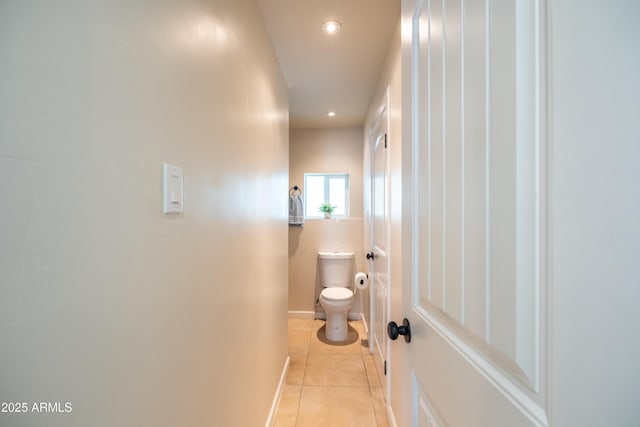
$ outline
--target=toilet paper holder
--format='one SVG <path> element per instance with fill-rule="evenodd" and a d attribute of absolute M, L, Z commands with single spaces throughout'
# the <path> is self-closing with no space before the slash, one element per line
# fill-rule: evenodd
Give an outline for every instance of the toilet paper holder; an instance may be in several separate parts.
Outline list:
<path fill-rule="evenodd" d="M 357 289 L 366 289 L 368 286 L 368 281 L 369 277 L 368 274 L 366 274 L 362 272 L 358 272 L 354 277 L 354 284 Z"/>

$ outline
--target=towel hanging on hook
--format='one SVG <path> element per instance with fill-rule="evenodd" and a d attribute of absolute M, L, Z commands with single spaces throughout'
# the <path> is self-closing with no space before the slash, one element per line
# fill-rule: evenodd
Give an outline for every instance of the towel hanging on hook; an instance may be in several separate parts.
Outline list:
<path fill-rule="evenodd" d="M 303 226 L 304 222 L 303 205 L 302 190 L 295 184 L 289 191 L 289 225 L 299 226 Z"/>

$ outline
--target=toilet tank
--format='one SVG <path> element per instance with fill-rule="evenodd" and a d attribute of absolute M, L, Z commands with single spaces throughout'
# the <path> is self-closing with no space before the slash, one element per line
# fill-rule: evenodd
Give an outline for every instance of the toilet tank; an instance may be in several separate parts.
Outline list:
<path fill-rule="evenodd" d="M 354 256 L 353 252 L 318 252 L 318 258 L 320 281 L 321 286 L 326 287 L 350 287 L 352 280 L 352 265 Z"/>

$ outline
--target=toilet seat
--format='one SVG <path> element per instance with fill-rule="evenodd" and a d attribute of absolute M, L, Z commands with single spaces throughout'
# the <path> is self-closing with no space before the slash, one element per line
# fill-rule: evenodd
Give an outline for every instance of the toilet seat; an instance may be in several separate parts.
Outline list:
<path fill-rule="evenodd" d="M 321 296 L 328 301 L 344 301 L 349 299 L 353 297 L 352 291 L 346 288 L 338 287 L 333 287 L 329 288 L 322 289 Z"/>

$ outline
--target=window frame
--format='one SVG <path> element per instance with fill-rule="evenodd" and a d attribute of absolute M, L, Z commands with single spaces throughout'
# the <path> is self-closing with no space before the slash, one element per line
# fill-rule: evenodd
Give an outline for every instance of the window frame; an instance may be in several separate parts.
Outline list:
<path fill-rule="evenodd" d="M 323 200 L 328 203 L 330 199 L 330 178 L 344 178 L 345 214 L 340 214 L 332 213 L 332 218 L 346 218 L 350 217 L 350 177 L 348 173 L 304 173 L 304 183 L 305 193 L 308 189 L 307 182 L 307 177 L 323 177 L 324 191 Z M 308 192 L 304 199 L 304 219 L 324 219 L 324 214 L 318 211 L 318 207 L 314 209 L 309 207 L 312 212 L 307 212 L 308 207 L 307 202 Z"/>

